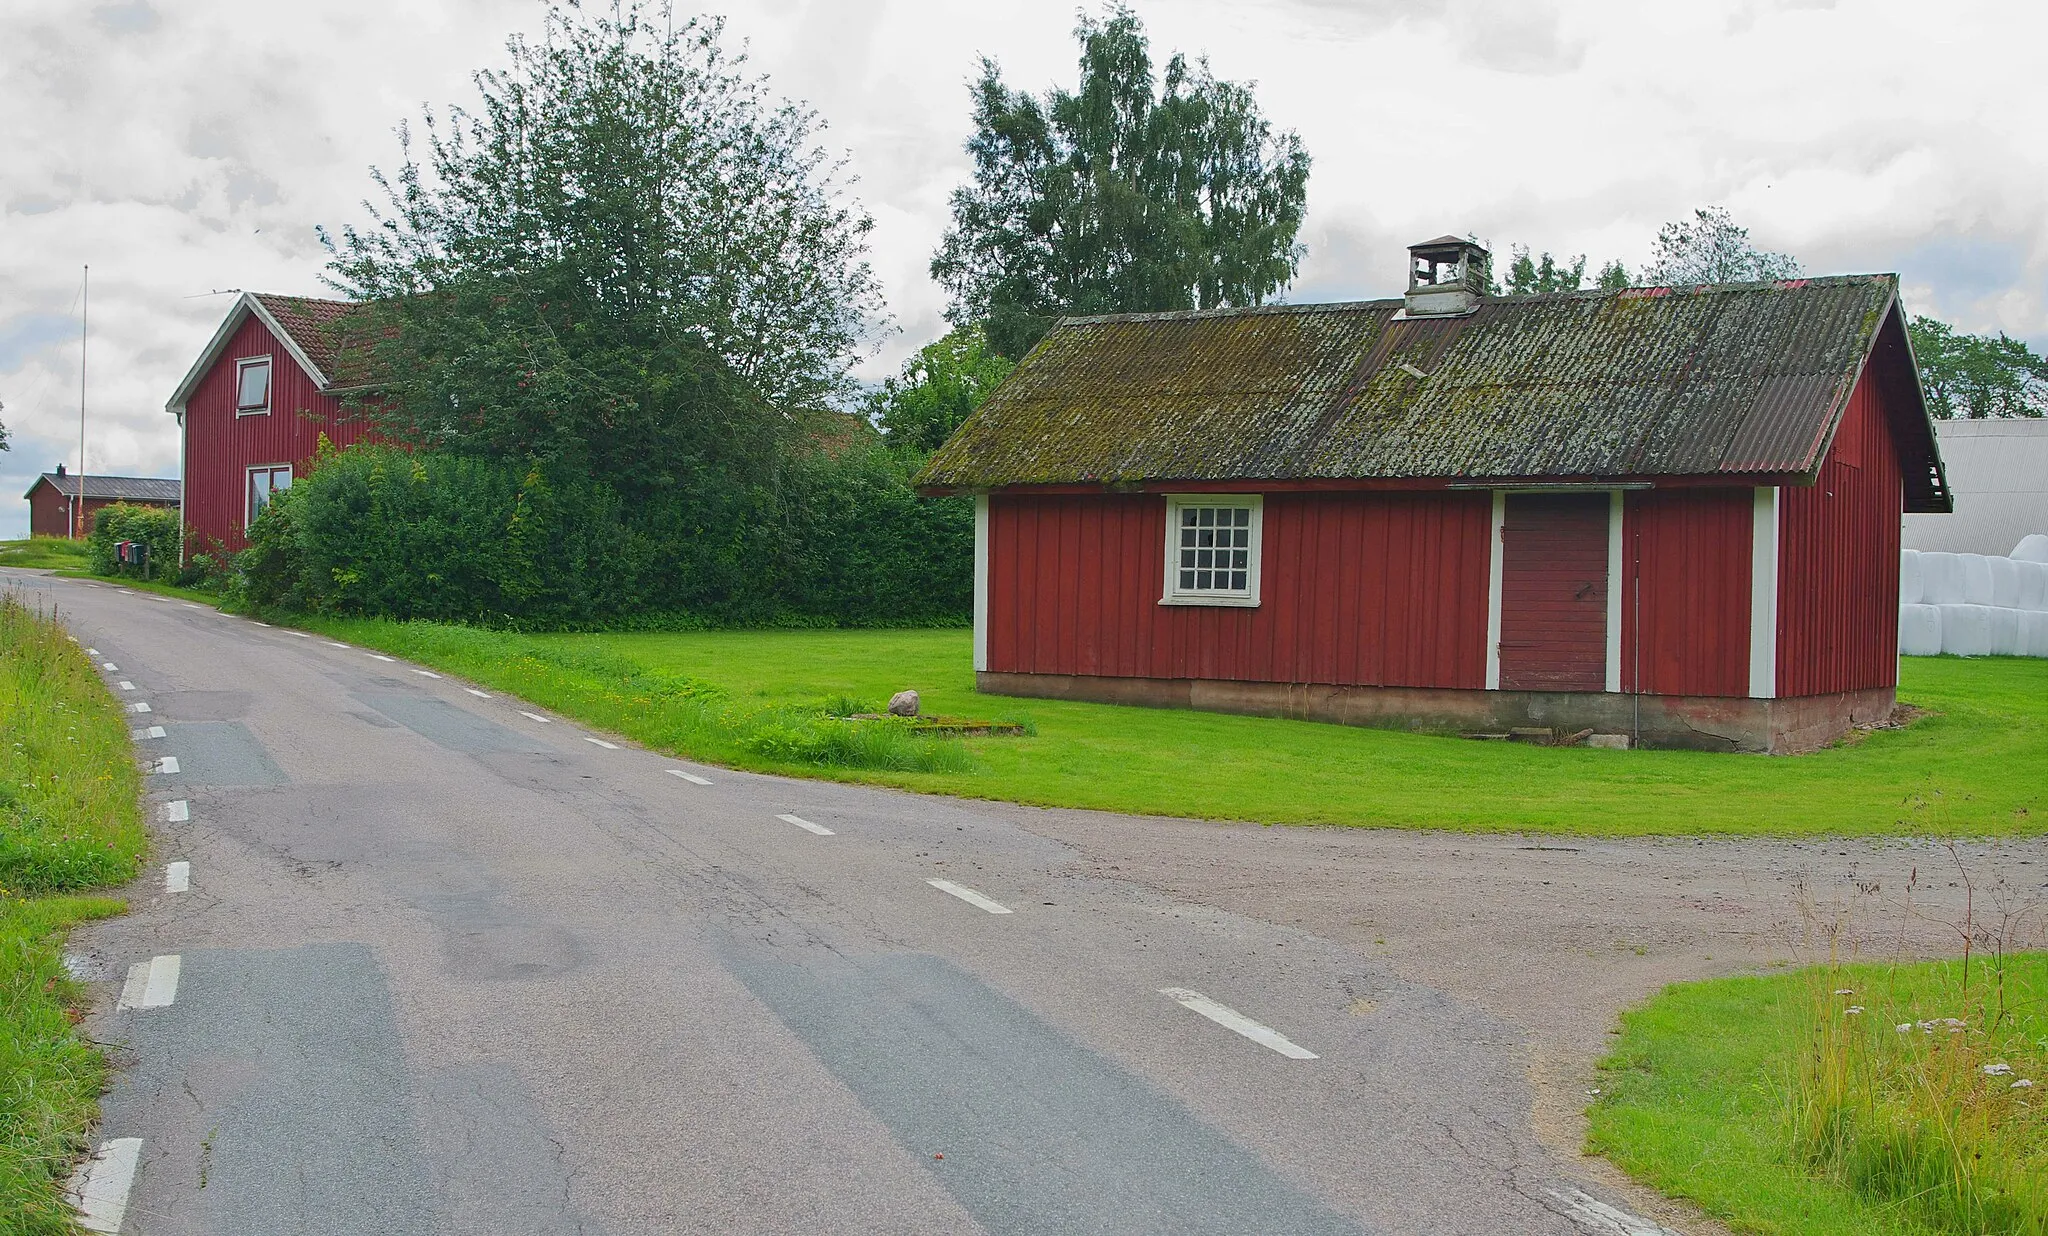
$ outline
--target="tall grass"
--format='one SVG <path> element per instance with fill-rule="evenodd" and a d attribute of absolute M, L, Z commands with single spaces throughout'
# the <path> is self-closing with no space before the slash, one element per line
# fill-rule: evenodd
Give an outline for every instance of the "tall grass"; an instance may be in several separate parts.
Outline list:
<path fill-rule="evenodd" d="M 74 541 L 59 537 L 40 536 L 24 540 L 0 542 L 0 566 L 34 569 L 62 569 L 85 570 L 91 565 L 86 541 Z"/>
<path fill-rule="evenodd" d="M 1938 1231 L 2003 1236 L 2048 1236 L 2048 1010 L 2043 1009 L 2042 963 L 2018 962 L 2001 954 L 1988 961 L 1850 968 L 1833 964 L 1810 971 L 1804 1048 L 1786 1102 L 1787 1138 L 1797 1163 L 1865 1198 L 1908 1212 Z"/>
<path fill-rule="evenodd" d="M 99 680 L 90 661 L 49 615 L 27 607 L 13 593 L 0 593 L 0 1232 L 55 1236 L 75 1230 L 59 1188 L 85 1147 L 104 1077 L 104 1060 L 73 1029 L 82 994 L 62 966 L 64 933 L 78 920 L 121 912 L 120 901 L 53 894 L 130 880 L 147 850 L 139 780 L 123 712 Z"/>

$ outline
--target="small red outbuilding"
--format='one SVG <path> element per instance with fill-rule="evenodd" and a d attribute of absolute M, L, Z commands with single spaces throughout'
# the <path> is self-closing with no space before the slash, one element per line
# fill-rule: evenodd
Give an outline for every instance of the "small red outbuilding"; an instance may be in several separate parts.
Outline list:
<path fill-rule="evenodd" d="M 927 492 L 977 495 L 974 669 L 982 691 L 1219 709 L 1445 731 L 1592 730 L 1648 745 L 1767 751 L 1806 750 L 1894 709 L 1900 518 L 1951 507 L 1892 275 L 1499 298 L 1485 295 L 1487 252 L 1451 236 L 1412 248 L 1410 291 L 1402 300 L 1063 319 L 935 457 L 920 481 Z"/>
<path fill-rule="evenodd" d="M 367 434 L 364 420 L 344 413 L 339 397 L 344 388 L 335 381 L 337 336 L 354 307 L 347 302 L 244 292 L 166 404 L 180 426 L 186 547 L 192 552 L 243 547 L 248 524 L 275 493 L 305 471 L 323 434 L 336 446 L 346 446 Z"/>
<path fill-rule="evenodd" d="M 24 495 L 30 506 L 30 532 L 32 536 L 82 539 L 91 533 L 94 516 L 104 507 L 118 503 L 176 508 L 179 496 L 179 481 L 174 478 L 161 478 L 72 474 L 61 464 L 52 472 L 42 474 Z"/>

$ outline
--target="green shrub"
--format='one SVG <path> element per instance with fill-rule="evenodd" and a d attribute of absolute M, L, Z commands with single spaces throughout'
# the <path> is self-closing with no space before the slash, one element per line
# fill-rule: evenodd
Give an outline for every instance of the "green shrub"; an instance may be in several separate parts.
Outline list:
<path fill-rule="evenodd" d="M 117 503 L 97 510 L 87 541 L 90 569 L 98 575 L 123 574 L 157 578 L 176 573 L 182 526 L 179 511 L 156 507 Z M 148 547 L 148 563 L 144 569 L 116 561 L 116 544 L 123 541 L 141 542 Z"/>
<path fill-rule="evenodd" d="M 370 446 L 323 454 L 313 471 L 277 497 L 250 530 L 250 546 L 237 559 L 238 588 L 258 608 L 543 629 L 686 625 L 926 625 L 965 622 L 971 606 L 972 508 L 966 499 L 923 500 L 908 487 L 915 463 L 870 439 L 790 461 L 775 486 L 681 485 L 660 500 L 629 507 L 612 487 L 556 466 Z"/>

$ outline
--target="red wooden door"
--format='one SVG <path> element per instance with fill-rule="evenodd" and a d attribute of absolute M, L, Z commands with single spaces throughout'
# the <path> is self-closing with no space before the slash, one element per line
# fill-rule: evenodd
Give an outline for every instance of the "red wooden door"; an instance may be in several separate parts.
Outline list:
<path fill-rule="evenodd" d="M 1501 689 L 1549 691 L 1601 691 L 1606 683 L 1609 497 L 1605 494 L 1531 494 L 1507 496 L 1503 532 L 1499 664 Z"/>

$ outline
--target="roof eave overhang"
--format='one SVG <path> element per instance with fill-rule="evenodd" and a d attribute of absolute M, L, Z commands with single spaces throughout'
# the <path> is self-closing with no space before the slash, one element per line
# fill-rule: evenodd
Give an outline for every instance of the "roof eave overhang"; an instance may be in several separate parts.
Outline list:
<path fill-rule="evenodd" d="M 922 496 L 939 497 L 989 493 L 1027 495 L 1218 493 L 1248 492 L 1281 493 L 1494 491 L 1499 490 L 1601 491 L 1669 488 L 1750 488 L 1812 485 L 1816 477 L 1794 472 L 1756 472 L 1667 475 L 1440 477 L 1236 478 L 1212 479 L 1127 479 L 925 484 L 914 487 Z"/>
<path fill-rule="evenodd" d="M 166 411 L 182 420 L 188 401 L 200 382 L 217 364 L 235 333 L 248 316 L 255 316 L 284 348 L 293 361 L 312 379 L 319 390 L 326 392 L 332 383 L 311 359 L 300 344 L 263 305 L 256 294 L 244 291 L 165 405 Z"/>

